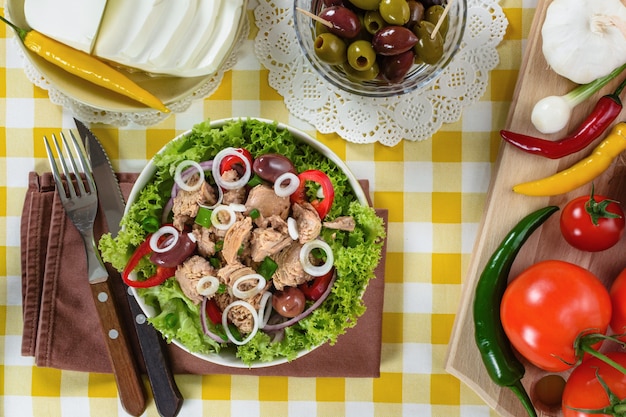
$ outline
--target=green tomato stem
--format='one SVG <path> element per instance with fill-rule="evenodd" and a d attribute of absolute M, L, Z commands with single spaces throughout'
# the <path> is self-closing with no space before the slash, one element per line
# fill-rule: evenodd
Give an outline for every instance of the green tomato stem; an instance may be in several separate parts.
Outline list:
<path fill-rule="evenodd" d="M 581 347 L 583 351 L 595 357 L 623 373 L 626 374 L 626 368 L 600 352 L 593 348 L 589 345 L 585 343 L 581 343 Z"/>
<path fill-rule="evenodd" d="M 586 100 L 607 84 L 618 75 L 626 69 L 626 63 L 619 67 L 618 67 L 608 74 L 586 84 L 580 85 L 573 89 L 562 97 L 569 103 L 572 108 Z"/>
<path fill-rule="evenodd" d="M 0 20 L 2 21 L 11 27 L 16 33 L 20 38 L 23 42 L 25 38 L 28 32 L 28 31 L 17 26 L 2 16 L 0 14 Z"/>

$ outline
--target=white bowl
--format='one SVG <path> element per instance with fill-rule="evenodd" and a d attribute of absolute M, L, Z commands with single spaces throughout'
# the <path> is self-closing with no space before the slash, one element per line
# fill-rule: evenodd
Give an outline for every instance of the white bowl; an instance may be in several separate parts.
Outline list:
<path fill-rule="evenodd" d="M 355 176 L 351 172 L 344 162 L 330 149 L 302 131 L 278 122 L 278 128 L 288 130 L 296 139 L 309 145 L 324 155 L 338 166 L 346 175 L 350 185 L 360 203 L 364 205 L 368 205 L 367 197 Z M 287 358 L 281 358 L 266 362 L 256 362 L 250 365 L 245 364 L 235 356 L 234 349 L 229 348 L 221 350 L 219 354 L 201 354 L 192 352 L 178 340 L 172 340 L 173 343 L 185 351 L 201 359 L 220 365 L 238 368 L 258 368 L 278 365 L 287 362 Z M 126 209 L 126 213 L 137 198 L 142 189 L 150 182 L 157 169 L 152 159 L 140 174 L 130 193 Z M 143 299 L 134 288 L 130 288 L 147 317 L 155 317 L 155 310 L 145 303 Z M 218 128 L 231 121 L 244 120 L 248 118 L 231 118 L 213 121 L 210 124 L 211 128 Z M 190 134 L 190 130 L 172 139 L 175 141 Z M 265 123 L 274 124 L 271 120 L 252 118 Z M 312 350 L 302 350 L 297 357 L 305 355 Z M 163 152 L 165 147 L 158 152 Z"/>

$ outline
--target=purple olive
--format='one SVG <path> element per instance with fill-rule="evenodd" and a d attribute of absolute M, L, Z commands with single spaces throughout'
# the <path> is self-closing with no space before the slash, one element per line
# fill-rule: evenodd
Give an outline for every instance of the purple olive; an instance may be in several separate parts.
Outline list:
<path fill-rule="evenodd" d="M 150 257 L 152 263 L 165 267 L 173 267 L 183 263 L 194 251 L 196 247 L 196 242 L 190 238 L 188 232 L 181 232 L 178 236 L 178 241 L 174 247 L 164 252 L 153 252 Z M 163 243 L 164 246 L 168 244 L 174 237 L 170 235 Z"/>
<path fill-rule="evenodd" d="M 400 54 L 391 56 L 386 56 L 381 59 L 380 68 L 381 75 L 383 79 L 391 83 L 396 83 L 402 81 L 402 80 L 413 65 L 415 54 L 411 49 Z"/>
<path fill-rule="evenodd" d="M 405 52 L 411 49 L 418 41 L 418 37 L 408 28 L 400 26 L 386 26 L 378 31 L 372 38 L 372 45 L 377 54 L 384 56 L 397 55 Z"/>
<path fill-rule="evenodd" d="M 280 154 L 265 154 L 256 158 L 253 163 L 253 171 L 262 179 L 269 182 L 274 183 L 279 176 L 286 172 L 291 172 L 297 175 L 297 172 L 292 162 L 284 156 Z"/>
<path fill-rule="evenodd" d="M 346 39 L 351 39 L 359 35 L 361 28 L 360 18 L 351 10 L 345 7 L 339 6 L 333 6 L 324 9 L 320 12 L 319 17 L 331 23 L 333 28 L 328 28 L 331 33 Z"/>

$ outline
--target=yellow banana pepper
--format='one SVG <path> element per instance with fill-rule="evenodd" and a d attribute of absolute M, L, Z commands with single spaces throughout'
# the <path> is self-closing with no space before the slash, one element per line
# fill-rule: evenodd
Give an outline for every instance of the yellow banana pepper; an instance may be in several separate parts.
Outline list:
<path fill-rule="evenodd" d="M 52 39 L 34 30 L 21 29 L 0 15 L 0 19 L 13 28 L 27 48 L 47 61 L 78 77 L 139 102 L 151 108 L 167 113 L 169 110 L 160 99 L 141 87 L 129 78 L 119 71 L 93 56 Z"/>
<path fill-rule="evenodd" d="M 551 196 L 566 193 L 590 182 L 601 174 L 612 164 L 615 159 L 622 151 L 626 150 L 626 122 L 620 122 L 614 126 L 610 133 L 592 152 L 589 156 L 583 159 L 572 166 L 551 176 L 541 179 L 520 184 L 513 187 L 513 191 L 517 193 L 532 196 Z"/>

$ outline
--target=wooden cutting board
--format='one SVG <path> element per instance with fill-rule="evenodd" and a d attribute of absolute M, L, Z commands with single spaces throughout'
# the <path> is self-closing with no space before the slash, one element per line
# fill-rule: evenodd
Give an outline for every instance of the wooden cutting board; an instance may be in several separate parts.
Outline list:
<path fill-rule="evenodd" d="M 501 388 L 491 381 L 485 370 L 474 340 L 472 308 L 476 283 L 487 261 L 509 230 L 524 216 L 537 209 L 550 205 L 562 207 L 572 198 L 590 193 L 590 184 L 563 195 L 551 197 L 532 197 L 515 194 L 511 189 L 516 184 L 550 175 L 568 167 L 587 155 L 602 138 L 598 138 L 590 147 L 557 161 L 525 153 L 502 141 L 487 195 L 484 212 L 468 269 L 466 273 L 461 301 L 452 333 L 445 365 L 446 370 L 457 377 L 469 386 L 494 409 L 503 416 L 518 417 L 526 415 L 518 400 L 508 388 Z M 541 29 L 550 0 L 539 0 L 536 9 L 506 125 L 505 129 L 542 137 L 529 121 L 532 108 L 539 99 L 549 95 L 563 95 L 576 85 L 552 72 L 542 54 Z M 557 259 L 569 261 L 589 269 L 597 275 L 607 286 L 626 265 L 626 237 L 614 247 L 606 251 L 592 254 L 573 249 L 562 238 L 559 229 L 559 213 L 557 212 L 527 241 L 515 261 L 510 277 L 514 277 L 523 269 L 540 260 Z M 623 154 L 603 175 L 594 181 L 596 192 L 626 204 L 626 169 Z M 543 137 L 557 139 L 574 130 L 591 111 L 600 97 L 612 91 L 623 78 L 619 77 L 593 97 L 576 107 L 570 125 L 557 134 Z M 546 373 L 527 363 L 523 383 L 532 397 L 533 384 Z M 562 416 L 560 410 L 548 410 L 536 404 L 540 416 Z M 616 120 L 626 120 L 626 110 Z"/>

